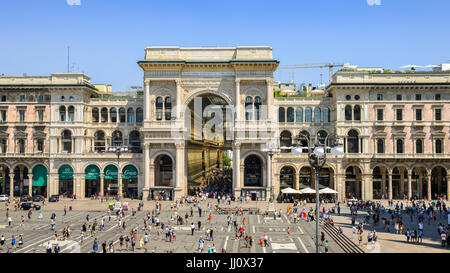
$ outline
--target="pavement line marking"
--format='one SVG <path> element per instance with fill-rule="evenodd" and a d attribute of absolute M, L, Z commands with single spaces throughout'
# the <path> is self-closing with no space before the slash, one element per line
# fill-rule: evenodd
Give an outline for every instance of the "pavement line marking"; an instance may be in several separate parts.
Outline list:
<path fill-rule="evenodd" d="M 223 225 L 221 228 L 221 231 L 225 230 L 224 229 Z"/>
<path fill-rule="evenodd" d="M 295 241 L 291 238 L 289 238 L 291 242 L 293 242 Z"/>
<path fill-rule="evenodd" d="M 297 227 L 302 235 L 303 234 L 304 234 L 303 230 L 299 227 L 301 226 L 297 226 Z"/>
<path fill-rule="evenodd" d="M 227 243 L 229 236 L 226 236 L 225 241 L 225 242 L 223 247 L 226 251 Z"/>
<path fill-rule="evenodd" d="M 266 253 L 266 248 L 264 247 L 262 247 L 263 251 L 263 253 Z"/>
<path fill-rule="evenodd" d="M 259 225 L 260 223 L 260 218 L 258 214 L 257 216 L 257 221 Z"/>
<path fill-rule="evenodd" d="M 254 224 L 253 227 L 253 233 L 256 233 L 255 226 Z"/>
<path fill-rule="evenodd" d="M 289 225 L 290 223 L 290 222 L 288 218 L 284 213 L 283 215 L 286 220 Z"/>
<path fill-rule="evenodd" d="M 301 237 L 297 237 L 297 238 L 299 241 L 303 249 L 304 249 L 306 253 L 310 253 L 309 252 L 300 238 Z"/>

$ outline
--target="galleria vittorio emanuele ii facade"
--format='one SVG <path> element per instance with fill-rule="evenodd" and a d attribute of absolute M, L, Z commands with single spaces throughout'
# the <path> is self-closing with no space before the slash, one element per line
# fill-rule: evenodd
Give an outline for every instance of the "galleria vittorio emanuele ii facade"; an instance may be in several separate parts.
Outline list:
<path fill-rule="evenodd" d="M 232 193 L 236 196 L 249 195 L 252 199 L 268 200 L 272 194 L 279 200 L 281 190 L 288 187 L 295 189 L 314 187 L 315 175 L 305 154 L 296 155 L 291 152 L 292 145 L 306 145 L 305 135 L 323 142 L 327 135 L 335 134 L 342 142 L 345 154 L 339 157 L 330 155 L 319 176 L 320 185 L 337 191 L 339 200 L 352 197 L 365 200 L 382 198 L 399 199 L 415 196 L 422 198 L 448 197 L 450 193 L 450 121 L 448 117 L 450 96 L 450 71 L 395 71 L 383 69 L 341 69 L 334 74 L 331 82 L 321 95 L 280 96 L 274 93 L 274 73 L 280 63 L 272 57 L 272 48 L 265 46 L 248 46 L 231 48 L 206 47 L 194 48 L 166 47 L 146 47 L 144 59 L 137 61 L 143 72 L 143 92 L 125 96 L 105 91 L 91 83 L 90 76 L 78 73 L 54 73 L 49 76 L 0 76 L 0 193 L 17 196 L 26 194 L 33 195 L 75 194 L 77 198 L 88 198 L 95 195 L 154 198 L 163 192 L 172 200 L 204 187 L 204 177 L 218 169 L 226 168 L 232 172 Z M 271 157 L 265 150 L 274 147 L 283 149 Z M 224 158 L 231 158 L 231 164 L 226 164 Z"/>

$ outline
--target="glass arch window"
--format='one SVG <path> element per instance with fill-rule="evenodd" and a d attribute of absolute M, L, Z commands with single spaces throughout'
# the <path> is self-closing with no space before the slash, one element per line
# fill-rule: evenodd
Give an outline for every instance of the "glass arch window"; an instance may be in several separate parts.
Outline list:
<path fill-rule="evenodd" d="M 355 130 L 350 130 L 348 133 L 347 141 L 348 145 L 348 153 L 359 153 L 359 135 L 357 131 Z"/>
<path fill-rule="evenodd" d="M 319 123 L 321 122 L 321 111 L 319 107 L 315 107 L 314 112 L 314 122 Z"/>
<path fill-rule="evenodd" d="M 323 117 L 322 121 L 325 122 L 330 122 L 330 109 L 328 107 L 324 107 L 326 108 L 323 108 Z"/>
<path fill-rule="evenodd" d="M 123 140 L 122 133 L 119 131 L 114 131 L 112 134 L 112 146 L 122 146 L 123 144 Z"/>
<path fill-rule="evenodd" d="M 163 101 L 162 97 L 157 97 L 155 102 L 156 112 L 156 120 L 162 120 L 163 108 Z"/>
<path fill-rule="evenodd" d="M 439 153 L 438 154 L 442 153 L 442 140 L 440 139 L 436 139 L 435 142 L 435 153 Z"/>
<path fill-rule="evenodd" d="M 74 121 L 74 114 L 75 110 L 74 106 L 69 106 L 68 109 L 68 115 L 69 121 Z"/>
<path fill-rule="evenodd" d="M 66 107 L 64 106 L 60 106 L 59 110 L 60 116 L 60 121 L 64 122 L 65 120 L 66 122 Z"/>
<path fill-rule="evenodd" d="M 101 109 L 101 121 L 102 123 L 106 123 L 108 120 L 108 109 L 105 107 Z"/>
<path fill-rule="evenodd" d="M 113 106 L 110 110 L 110 119 L 112 123 L 116 123 L 117 121 L 117 109 L 114 107 Z"/>
<path fill-rule="evenodd" d="M 292 145 L 292 134 L 288 131 L 283 131 L 280 135 L 280 147 L 291 147 Z M 290 150 L 282 150 L 282 152 L 290 152 Z"/>
<path fill-rule="evenodd" d="M 125 108 L 121 107 L 120 109 L 119 107 L 119 122 L 121 123 L 125 123 L 126 121 L 126 112 Z"/>
<path fill-rule="evenodd" d="M 130 132 L 129 137 L 129 149 L 134 153 L 139 153 L 142 151 L 141 148 L 141 143 L 140 134 L 138 131 L 134 130 L 135 131 Z"/>
<path fill-rule="evenodd" d="M 301 107 L 297 107 L 296 110 L 296 122 L 303 122 L 303 109 Z"/>
<path fill-rule="evenodd" d="M 95 152 L 104 152 L 106 147 L 105 139 L 105 135 L 103 131 L 97 131 L 94 135 L 94 148 Z"/>
<path fill-rule="evenodd" d="M 322 130 L 321 129 L 318 133 L 318 139 L 319 143 L 323 144 L 324 143 L 326 138 L 328 134 L 326 131 Z M 328 144 L 328 142 L 326 146 L 330 146 Z M 330 140 L 326 141 L 329 142 L 329 141 Z"/>
<path fill-rule="evenodd" d="M 127 113 L 127 122 L 130 123 L 134 123 L 134 109 L 132 108 L 128 108 Z"/>
<path fill-rule="evenodd" d="M 351 121 L 352 119 L 352 107 L 350 105 L 346 105 L 348 106 L 345 106 L 345 120 L 347 121 Z"/>
<path fill-rule="evenodd" d="M 99 112 L 98 108 L 93 108 L 92 111 L 92 118 L 93 122 L 98 123 L 99 121 Z"/>
<path fill-rule="evenodd" d="M 285 111 L 284 107 L 279 107 L 278 112 L 279 122 L 285 122 Z"/>
<path fill-rule="evenodd" d="M 245 100 L 245 119 L 248 120 L 252 120 L 253 102 L 253 98 L 249 96 L 247 96 Z"/>
<path fill-rule="evenodd" d="M 378 139 L 377 142 L 377 153 L 383 154 L 384 152 L 384 140 L 382 139 Z"/>
<path fill-rule="evenodd" d="M 312 109 L 309 107 L 308 106 L 305 110 L 305 122 L 312 122 Z"/>
<path fill-rule="evenodd" d="M 62 151 L 65 153 L 72 153 L 72 133 L 68 130 L 64 130 L 62 134 Z"/>
<path fill-rule="evenodd" d="M 361 120 L 361 107 L 359 105 L 355 105 L 354 108 L 354 120 L 358 120 L 357 121 Z"/>
<path fill-rule="evenodd" d="M 142 123 L 143 121 L 143 109 L 140 107 L 136 109 L 136 122 L 138 123 Z"/>
<path fill-rule="evenodd" d="M 255 120 L 260 120 L 261 118 L 261 99 L 258 95 L 256 98 L 255 96 L 254 108 L 255 106 Z"/>
<path fill-rule="evenodd" d="M 423 153 L 423 141 L 420 139 L 416 139 L 416 153 L 420 154 Z"/>
<path fill-rule="evenodd" d="M 172 106 L 171 99 L 170 97 L 166 97 L 164 102 L 165 112 L 165 120 L 171 120 L 171 110 Z"/>
<path fill-rule="evenodd" d="M 404 144 L 402 139 L 397 139 L 396 144 L 397 147 L 396 148 L 397 153 L 403 153 L 404 151 L 403 146 Z"/>
<path fill-rule="evenodd" d="M 294 122 L 294 108 L 292 107 L 288 107 L 287 110 L 287 122 Z"/>

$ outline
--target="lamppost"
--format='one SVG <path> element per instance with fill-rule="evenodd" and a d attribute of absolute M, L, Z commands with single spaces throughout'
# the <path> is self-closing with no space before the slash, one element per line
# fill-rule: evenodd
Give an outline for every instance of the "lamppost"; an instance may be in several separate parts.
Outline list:
<path fill-rule="evenodd" d="M 117 179 L 119 190 L 119 197 L 122 197 L 122 185 L 123 184 L 119 183 L 120 177 L 119 178 L 120 160 L 121 153 L 128 152 L 128 148 L 127 146 L 123 146 L 117 145 L 118 146 L 113 146 L 109 147 L 108 151 L 111 152 L 115 152 L 117 156 L 117 169 L 118 167 Z"/>
<path fill-rule="evenodd" d="M 310 164 L 315 170 L 315 181 L 316 203 L 316 214 L 315 218 L 316 222 L 316 253 L 320 253 L 319 243 L 319 239 L 320 223 L 319 224 L 320 211 L 319 178 L 320 170 L 326 163 L 326 159 L 327 149 L 330 149 L 330 154 L 337 156 L 343 154 L 343 148 L 336 138 L 334 142 L 332 148 L 327 146 L 329 136 L 336 136 L 332 134 L 327 135 L 324 142 L 320 144 L 319 137 L 318 133 L 315 138 L 315 142 L 311 146 L 311 142 L 308 136 L 300 133 L 296 140 L 295 148 L 291 151 L 295 155 L 301 155 L 304 148 L 308 149 L 308 160 Z M 302 138 L 306 139 L 308 147 L 302 147 L 300 142 Z"/>
<path fill-rule="evenodd" d="M 269 157 L 270 162 L 269 166 L 269 170 L 268 181 L 268 183 L 270 178 L 270 185 L 271 185 L 270 189 L 271 191 L 270 196 L 269 203 L 273 203 L 274 201 L 274 189 L 272 175 L 272 158 L 275 153 L 279 153 L 280 151 L 280 149 L 272 147 L 267 148 L 261 150 L 267 153 Z"/>

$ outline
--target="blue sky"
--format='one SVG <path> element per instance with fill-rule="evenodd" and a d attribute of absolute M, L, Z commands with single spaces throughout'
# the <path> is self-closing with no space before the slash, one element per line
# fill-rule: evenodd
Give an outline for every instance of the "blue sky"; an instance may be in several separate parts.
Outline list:
<path fill-rule="evenodd" d="M 80 5 L 68 5 L 67 0 L 16 0 L 0 2 L 0 72 L 9 75 L 47 75 L 53 72 L 67 72 L 67 46 L 70 45 L 71 65 L 74 71 L 83 72 L 91 76 L 93 83 L 111 83 L 114 90 L 125 90 L 134 85 L 142 85 L 142 71 L 135 62 L 144 57 L 144 47 L 153 45 L 208 46 L 268 45 L 272 47 L 274 56 L 282 65 L 318 62 L 347 62 L 361 66 L 378 66 L 395 69 L 407 64 L 424 65 L 450 62 L 450 0 L 382 0 L 380 5 L 369 5 L 368 1 L 376 2 L 381 0 L 309 0 L 284 1 L 244 0 L 210 1 L 102 0 L 68 0 L 74 2 L 81 1 Z M 322 72 L 326 82 L 329 72 L 325 69 L 299 69 L 294 71 L 294 81 L 318 83 Z M 288 81 L 291 77 L 288 70 L 278 70 L 275 75 L 276 80 Z"/>

